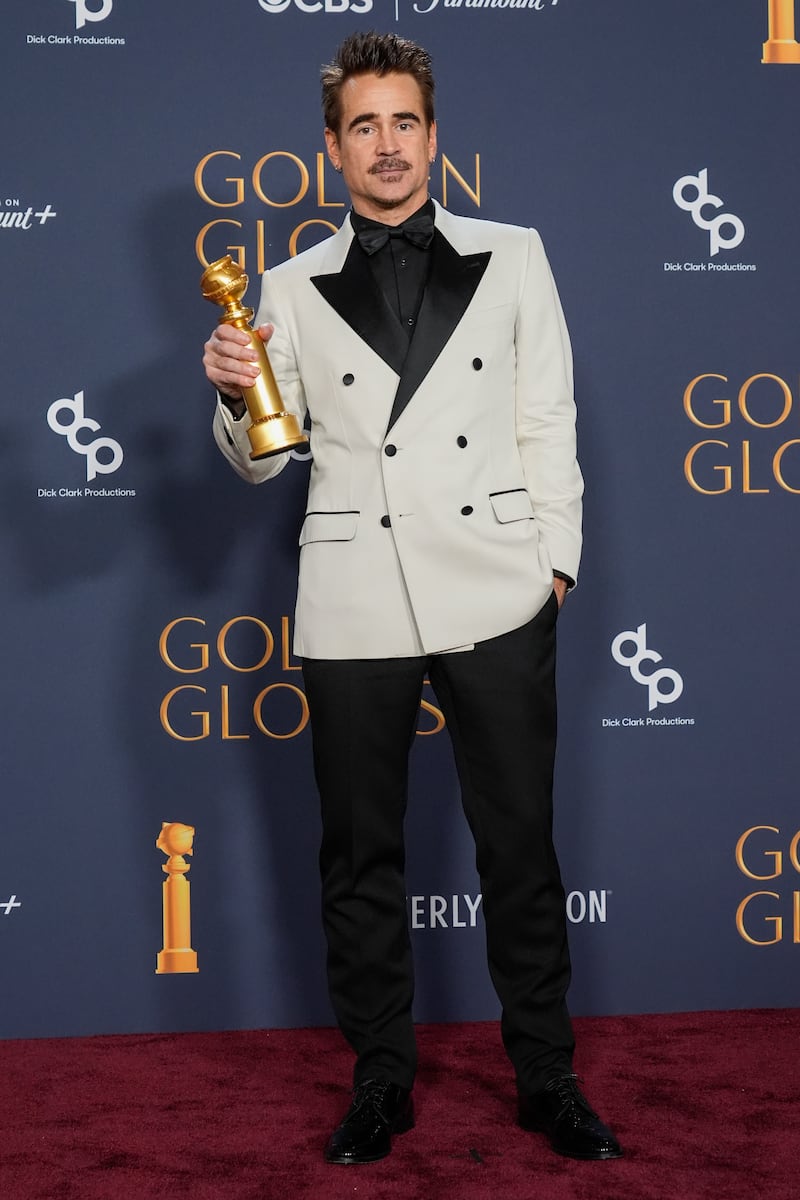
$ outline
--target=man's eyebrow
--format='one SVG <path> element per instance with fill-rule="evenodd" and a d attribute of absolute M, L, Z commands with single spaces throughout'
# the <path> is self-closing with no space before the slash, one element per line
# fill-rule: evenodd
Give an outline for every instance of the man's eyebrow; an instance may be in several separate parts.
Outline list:
<path fill-rule="evenodd" d="M 347 127 L 349 131 L 361 124 L 371 122 L 376 120 L 379 114 L 373 112 L 360 114 L 351 120 Z M 420 125 L 421 121 L 419 115 L 411 111 L 406 112 L 397 112 L 391 115 L 393 120 L 398 120 L 413 121 Z"/>

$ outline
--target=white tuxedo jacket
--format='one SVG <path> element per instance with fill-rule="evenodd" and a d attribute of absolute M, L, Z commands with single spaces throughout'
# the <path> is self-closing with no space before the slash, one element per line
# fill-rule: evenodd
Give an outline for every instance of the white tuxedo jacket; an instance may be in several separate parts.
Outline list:
<path fill-rule="evenodd" d="M 577 580 L 581 540 L 582 478 L 576 461 L 571 352 L 557 291 L 537 232 L 453 215 L 437 205 L 430 274 L 412 344 L 377 287 L 348 219 L 335 236 L 264 274 L 257 321 L 276 325 L 268 352 L 287 409 L 310 421 L 313 459 L 306 512 L 301 528 L 295 651 L 300 656 L 337 659 L 409 656 L 451 650 L 510 631 L 531 619 L 551 595 L 554 567 Z M 257 484 L 279 474 L 289 455 L 250 461 L 246 414 L 238 423 L 220 402 L 214 419 L 215 440 L 242 478 Z"/>

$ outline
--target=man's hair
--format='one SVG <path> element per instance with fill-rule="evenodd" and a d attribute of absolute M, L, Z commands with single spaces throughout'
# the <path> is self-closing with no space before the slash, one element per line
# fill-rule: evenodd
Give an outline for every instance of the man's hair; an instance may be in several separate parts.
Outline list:
<path fill-rule="evenodd" d="M 426 124 L 430 127 L 434 120 L 434 82 L 431 66 L 431 57 L 427 51 L 413 42 L 397 35 L 370 32 L 350 34 L 339 47 L 331 64 L 323 67 L 321 73 L 323 113 L 326 127 L 338 135 L 341 122 L 341 89 L 346 80 L 353 76 L 371 73 L 382 76 L 390 72 L 410 74 L 420 87 Z"/>

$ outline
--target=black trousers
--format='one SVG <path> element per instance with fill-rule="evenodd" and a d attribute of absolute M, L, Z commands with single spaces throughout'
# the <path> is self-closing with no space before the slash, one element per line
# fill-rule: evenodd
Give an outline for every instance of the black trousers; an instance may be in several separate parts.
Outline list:
<path fill-rule="evenodd" d="M 342 1031 L 356 1053 L 355 1082 L 380 1076 L 410 1089 L 415 1075 L 416 1053 L 411 1010 L 414 984 L 406 904 L 404 831 L 410 746 L 413 742 L 424 680 L 429 678 L 446 719 L 455 754 L 465 813 L 474 837 L 486 929 L 489 971 L 502 1006 L 502 1037 L 522 1090 L 535 1091 L 552 1075 L 570 1071 L 574 1044 L 565 998 L 570 976 L 564 893 L 552 839 L 552 785 L 556 735 L 555 656 L 556 600 L 554 594 L 532 621 L 517 630 L 479 644 L 472 651 L 411 658 L 371 660 L 303 660 L 303 672 L 311 718 L 315 772 L 321 799 L 323 832 L 320 859 L 324 924 L 328 946 L 328 981 L 333 1008 Z"/>

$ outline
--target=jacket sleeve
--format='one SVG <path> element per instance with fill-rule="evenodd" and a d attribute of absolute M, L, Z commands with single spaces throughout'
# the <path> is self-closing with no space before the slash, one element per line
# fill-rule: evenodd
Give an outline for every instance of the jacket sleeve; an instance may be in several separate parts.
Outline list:
<path fill-rule="evenodd" d="M 517 362 L 516 399 L 516 434 L 526 482 L 542 538 L 553 568 L 577 581 L 582 539 L 582 505 L 583 481 L 576 457 L 576 412 L 573 393 L 572 355 L 569 337 L 554 280 L 538 232 L 529 229 L 527 261 L 521 287 L 515 334 Z"/>
<path fill-rule="evenodd" d="M 255 329 L 266 322 L 275 325 L 275 331 L 267 346 L 267 352 L 286 411 L 294 414 L 302 428 L 306 413 L 306 402 L 298 364 L 286 320 L 282 317 L 276 287 L 269 271 L 262 275 L 260 301 L 254 324 Z M 238 422 L 218 395 L 217 404 L 213 422 L 213 432 L 216 443 L 234 470 L 246 481 L 257 484 L 277 476 L 289 462 L 289 452 L 253 461 L 250 457 L 250 443 L 247 435 L 250 419 L 247 411 Z"/>

